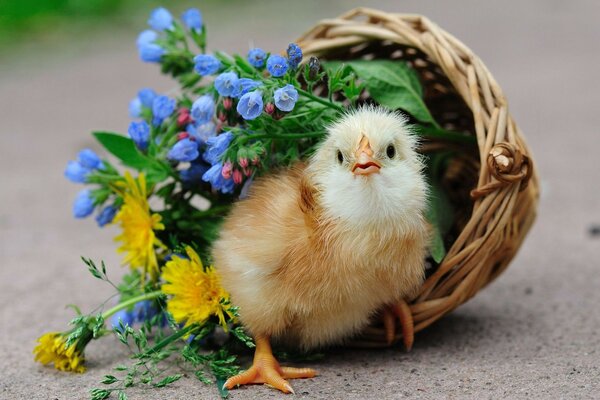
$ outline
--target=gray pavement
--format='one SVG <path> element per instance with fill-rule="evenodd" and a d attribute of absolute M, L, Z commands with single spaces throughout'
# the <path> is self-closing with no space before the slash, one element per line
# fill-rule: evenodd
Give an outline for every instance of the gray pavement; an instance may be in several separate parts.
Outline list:
<path fill-rule="evenodd" d="M 356 5 L 367 5 L 386 10 L 423 13 L 465 42 L 483 59 L 507 94 L 513 115 L 528 139 L 543 182 L 538 220 L 511 267 L 499 279 L 465 305 L 417 336 L 414 350 L 408 354 L 399 349 L 374 351 L 343 349 L 329 351 L 324 359 L 313 364 L 322 374 L 316 379 L 293 382 L 298 397 L 335 399 L 578 398 L 600 398 L 600 237 L 589 234 L 590 226 L 600 224 L 600 163 L 598 159 L 600 112 L 598 68 L 600 64 L 600 2 L 514 1 L 495 2 L 465 1 L 343 1 L 320 2 L 313 0 L 301 2 L 270 1 L 196 4 L 203 8 L 209 29 L 211 46 L 229 51 L 246 51 L 250 37 L 258 45 L 273 50 L 281 49 L 319 18 L 334 16 Z M 135 27 L 116 26 L 65 42 L 25 45 L 26 50 L 16 50 L 17 60 L 0 59 L 0 399 L 82 399 L 115 364 L 127 362 L 127 354 L 113 336 L 91 344 L 87 353 L 89 371 L 83 375 L 62 373 L 34 364 L 31 352 L 36 338 L 45 331 L 63 329 L 73 313 L 64 304 L 75 303 L 89 311 L 111 293 L 109 287 L 91 278 L 79 260 L 80 255 L 106 260 L 114 277 L 120 273 L 112 239 L 116 229 L 99 230 L 91 220 L 77 221 L 71 217 L 71 200 L 80 188 L 61 177 L 65 164 L 84 145 L 99 150 L 88 133 L 97 129 L 125 131 L 128 123 L 127 104 L 139 87 L 150 86 L 166 92 L 174 85 L 158 75 L 156 67 L 138 63 L 133 44 L 136 30 L 143 28 L 144 15 Z M 189 377 L 164 390 L 131 392 L 130 399 L 217 399 L 216 389 Z M 233 391 L 231 399 L 282 397 L 267 387 L 256 386 Z"/>

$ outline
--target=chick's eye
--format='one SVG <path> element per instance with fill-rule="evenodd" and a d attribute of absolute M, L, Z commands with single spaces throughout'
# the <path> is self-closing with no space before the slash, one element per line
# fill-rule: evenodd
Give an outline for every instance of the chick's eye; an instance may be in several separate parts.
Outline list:
<path fill-rule="evenodd" d="M 386 152 L 387 156 L 391 159 L 395 157 L 396 151 L 394 145 L 391 145 L 391 144 L 387 147 Z"/>
<path fill-rule="evenodd" d="M 339 149 L 337 152 L 337 158 L 339 163 L 340 163 L 341 165 L 344 160 L 344 158 L 342 153 Z"/>

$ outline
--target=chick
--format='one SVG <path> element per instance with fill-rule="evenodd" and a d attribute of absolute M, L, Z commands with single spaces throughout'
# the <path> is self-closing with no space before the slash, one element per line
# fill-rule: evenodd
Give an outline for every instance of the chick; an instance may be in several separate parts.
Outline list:
<path fill-rule="evenodd" d="M 365 107 L 349 113 L 329 128 L 327 137 L 307 165 L 299 165 L 256 181 L 246 199 L 238 202 L 225 222 L 219 238 L 214 245 L 213 256 L 224 286 L 230 292 L 232 302 L 238 306 L 241 321 L 257 343 L 254 362 L 250 369 L 228 380 L 224 386 L 228 388 L 250 383 L 266 383 L 287 393 L 294 391 L 285 379 L 316 376 L 314 369 L 281 367 L 272 354 L 270 341 L 293 346 L 306 350 L 340 342 L 361 330 L 379 309 L 389 307 L 415 294 L 424 277 L 424 258 L 428 241 L 428 230 L 424 215 L 427 193 L 421 158 L 415 151 L 416 139 L 400 115 L 376 107 Z"/>

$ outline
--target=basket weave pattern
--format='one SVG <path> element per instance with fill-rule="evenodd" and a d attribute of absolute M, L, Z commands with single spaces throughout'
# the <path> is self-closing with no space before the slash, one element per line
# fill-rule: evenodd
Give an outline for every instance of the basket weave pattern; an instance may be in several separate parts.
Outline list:
<path fill-rule="evenodd" d="M 335 19 L 323 20 L 297 40 L 307 56 L 315 55 L 323 59 L 401 59 L 407 61 L 419 74 L 424 87 L 424 98 L 434 117 L 446 128 L 476 136 L 477 146 L 470 151 L 463 149 L 454 166 L 447 171 L 446 184 L 461 186 L 453 198 L 464 203 L 463 217 L 457 217 L 456 235 L 444 259 L 434 273 L 427 278 L 416 297 L 408 301 L 413 332 L 406 332 L 407 336 L 425 328 L 473 296 L 502 272 L 516 253 L 535 217 L 539 191 L 539 185 L 530 154 L 521 132 L 508 112 L 507 102 L 500 88 L 484 64 L 464 44 L 423 16 L 387 13 L 371 9 L 357 8 Z M 374 324 L 356 341 L 355 345 L 374 347 L 387 345 L 383 328 Z M 423 151 L 456 144 L 428 142 L 423 145 Z"/>

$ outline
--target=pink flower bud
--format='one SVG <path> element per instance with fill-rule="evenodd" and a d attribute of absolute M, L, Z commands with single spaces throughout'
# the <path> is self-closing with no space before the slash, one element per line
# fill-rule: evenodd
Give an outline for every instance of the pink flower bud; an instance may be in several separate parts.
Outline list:
<path fill-rule="evenodd" d="M 251 176 L 253 171 L 252 170 L 251 168 L 244 168 L 243 171 L 245 176 L 249 177 Z"/>
<path fill-rule="evenodd" d="M 235 169 L 233 172 L 233 180 L 235 184 L 240 184 L 242 181 L 243 177 L 241 172 L 239 169 Z"/>
<path fill-rule="evenodd" d="M 184 131 L 177 134 L 177 138 L 178 140 L 182 140 L 187 138 L 190 137 L 189 133 L 185 131 Z M 192 140 L 194 139 L 192 138 L 191 138 Z"/>
<path fill-rule="evenodd" d="M 248 159 L 244 157 L 238 160 L 239 165 L 243 168 L 247 168 L 249 164 Z"/>
<path fill-rule="evenodd" d="M 252 160 L 252 164 L 256 166 L 260 164 L 260 158 L 259 160 L 258 156 L 255 156 Z"/>
<path fill-rule="evenodd" d="M 228 161 L 224 163 L 224 164 L 221 171 L 223 178 L 228 179 L 230 179 L 232 175 L 232 163 Z"/>
<path fill-rule="evenodd" d="M 227 120 L 227 116 L 222 112 L 219 112 L 218 117 L 219 121 L 224 122 Z"/>
<path fill-rule="evenodd" d="M 180 108 L 178 111 L 177 124 L 179 127 L 184 126 L 188 124 L 192 121 L 189 110 L 188 108 Z"/>
<path fill-rule="evenodd" d="M 229 110 L 232 108 L 233 102 L 231 98 L 227 97 L 226 96 L 223 100 L 223 107 L 225 110 Z"/>
<path fill-rule="evenodd" d="M 273 103 L 267 103 L 265 107 L 265 112 L 270 115 L 274 113 L 275 109 L 275 107 Z"/>

